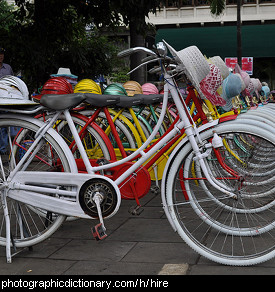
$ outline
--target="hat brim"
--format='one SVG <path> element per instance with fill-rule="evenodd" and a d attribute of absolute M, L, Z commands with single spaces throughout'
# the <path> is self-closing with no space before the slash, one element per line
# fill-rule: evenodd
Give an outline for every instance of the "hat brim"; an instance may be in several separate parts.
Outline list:
<path fill-rule="evenodd" d="M 227 104 L 221 107 L 226 111 L 226 112 L 231 111 L 233 107 L 232 100 L 229 100 L 225 103 Z"/>
<path fill-rule="evenodd" d="M 36 105 L 39 104 L 33 101 L 24 99 L 10 98 L 1 97 L 0 100 L 0 106 L 9 105 Z"/>
<path fill-rule="evenodd" d="M 230 111 L 233 107 L 232 101 L 233 97 L 231 97 L 227 96 L 225 89 L 225 86 L 223 86 L 222 89 L 222 97 L 225 101 L 225 105 L 222 106 L 222 108 L 226 111 Z"/>
<path fill-rule="evenodd" d="M 177 51 L 166 42 L 163 39 L 163 41 L 176 61 L 183 64 L 183 70 L 185 74 L 189 80 L 195 88 L 201 97 L 201 98 L 205 98 L 205 97 L 200 88 L 199 82 L 203 80 L 202 79 L 206 77 L 210 71 L 210 69 L 207 62 L 206 61 L 207 67 L 207 71 L 208 71 L 205 75 L 201 80 L 197 80 L 192 71 L 193 70 L 189 70 L 189 69 L 184 62 L 182 58 L 181 53 L 183 54 L 183 50 L 179 51 Z"/>

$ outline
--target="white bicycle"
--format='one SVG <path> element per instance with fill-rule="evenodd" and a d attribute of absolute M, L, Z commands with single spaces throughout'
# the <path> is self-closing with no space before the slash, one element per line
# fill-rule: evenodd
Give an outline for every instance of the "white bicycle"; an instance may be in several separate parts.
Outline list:
<path fill-rule="evenodd" d="M 5 246 L 7 261 L 11 262 L 12 252 L 16 253 L 18 248 L 27 247 L 37 244 L 52 235 L 62 224 L 67 216 L 100 220 L 99 224 L 95 225 L 93 232 L 97 240 L 107 237 L 104 220 L 112 217 L 118 211 L 121 201 L 120 189 L 130 182 L 134 184 L 145 178 L 143 164 L 183 129 L 186 135 L 171 154 L 165 168 L 162 181 L 162 203 L 168 219 L 172 226 L 187 243 L 199 253 L 216 262 L 233 265 L 246 265 L 255 264 L 272 258 L 275 252 L 274 245 L 274 183 L 272 171 L 274 167 L 275 140 L 274 134 L 260 126 L 244 126 L 237 121 L 221 124 L 216 120 L 197 128 L 189 114 L 183 99 L 178 90 L 173 77 L 174 72 L 166 71 L 166 65 L 172 62 L 176 64 L 177 75 L 181 74 L 190 81 L 198 91 L 198 82 L 207 75 L 209 67 L 200 51 L 193 46 L 176 53 L 175 59 L 166 56 L 164 43 L 158 45 L 158 54 L 145 48 L 128 49 L 120 54 L 123 56 L 141 50 L 145 52 L 151 57 L 151 61 L 159 61 L 163 69 L 165 84 L 162 110 L 158 123 L 148 139 L 138 150 L 122 160 L 97 166 L 91 165 L 70 114 L 69 109 L 83 102 L 93 98 L 93 94 L 70 94 L 65 96 L 53 95 L 44 95 L 41 99 L 41 105 L 57 112 L 44 123 L 26 114 L 33 113 L 35 109 L 4 108 L 5 112 L 0 115 L 0 128 L 7 133 L 8 149 L 0 156 L 1 210 L 0 245 Z M 76 142 L 88 173 L 78 173 L 74 156 L 62 138 L 52 127 L 60 115 L 64 115 Z M 172 96 L 181 118 L 172 131 L 168 133 L 147 152 L 146 149 L 155 137 L 163 121 L 168 99 L 168 92 Z M 109 172 L 122 165 L 127 165 L 113 181 L 108 176 Z M 200 63 L 199 71 L 194 71 L 195 66 L 188 66 L 191 61 Z M 135 163 L 129 162 L 139 155 Z M 262 176 L 256 175 L 261 170 Z M 14 134 L 13 128 L 19 130 Z M 170 47 L 171 53 L 176 52 Z"/>

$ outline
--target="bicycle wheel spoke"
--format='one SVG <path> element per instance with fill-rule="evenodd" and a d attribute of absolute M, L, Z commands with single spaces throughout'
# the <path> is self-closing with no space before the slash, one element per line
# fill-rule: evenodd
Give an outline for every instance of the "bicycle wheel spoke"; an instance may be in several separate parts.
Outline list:
<path fill-rule="evenodd" d="M 245 264 L 258 258 L 263 258 L 274 253 L 275 247 L 275 216 L 274 183 L 272 174 L 268 172 L 260 176 L 256 173 L 271 169 L 274 161 L 274 144 L 253 134 L 237 133 L 232 132 L 219 135 L 227 142 L 227 146 L 211 152 L 205 161 L 209 172 L 218 183 L 236 194 L 236 198 L 227 195 L 218 190 L 206 179 L 198 161 L 194 159 L 194 153 L 186 145 L 174 160 L 176 165 L 170 171 L 167 181 L 172 187 L 168 189 L 167 202 L 178 231 L 182 238 L 201 254 L 222 263 Z M 269 150 L 264 152 L 260 150 L 263 145 Z M 260 163 L 256 162 L 258 157 L 263 157 Z M 239 141 L 242 136 L 242 148 Z"/>
<path fill-rule="evenodd" d="M 35 173 L 35 172 L 56 171 L 68 171 L 70 168 L 67 158 L 55 139 L 46 133 L 42 139 L 38 143 L 34 144 L 36 134 L 39 128 L 38 126 L 27 121 L 12 119 L 0 118 L 0 129 L 1 133 L 5 129 L 8 136 L 5 153 L 1 155 L 2 163 L 4 171 L 0 173 L 0 177 L 3 182 L 11 174 L 9 173 L 19 167 L 19 170 L 24 170 Z M 66 216 L 53 213 L 51 218 L 47 215 L 49 211 L 34 207 L 29 204 L 25 204 L 16 200 L 6 197 L 7 207 L 9 213 L 10 225 L 10 231 L 12 244 L 19 248 L 33 245 L 43 240 L 58 228 L 65 220 Z M 1 205 L 0 212 L 0 245 L 6 245 L 6 225 L 3 205 Z M 17 129 L 17 131 L 11 131 L 11 127 Z"/>

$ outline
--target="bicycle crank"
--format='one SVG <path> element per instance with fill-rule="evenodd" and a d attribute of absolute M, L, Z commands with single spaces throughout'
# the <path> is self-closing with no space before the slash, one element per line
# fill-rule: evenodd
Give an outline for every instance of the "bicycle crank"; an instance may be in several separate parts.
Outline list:
<path fill-rule="evenodd" d="M 104 179 L 100 178 L 95 178 L 87 181 L 83 184 L 80 190 L 79 195 L 79 203 L 84 212 L 92 218 L 99 219 L 100 223 L 91 228 L 93 236 L 97 240 L 101 240 L 107 237 L 106 230 L 104 225 L 103 218 L 113 215 L 118 208 L 120 204 L 119 196 L 112 184 Z"/>
<path fill-rule="evenodd" d="M 119 195 L 116 190 L 111 183 L 104 179 L 100 178 L 94 178 L 85 182 L 82 186 L 79 192 L 79 202 L 82 209 L 86 214 L 95 219 L 101 219 L 100 216 L 104 218 L 112 216 L 114 212 L 118 209 L 120 203 L 119 198 L 118 200 Z"/>

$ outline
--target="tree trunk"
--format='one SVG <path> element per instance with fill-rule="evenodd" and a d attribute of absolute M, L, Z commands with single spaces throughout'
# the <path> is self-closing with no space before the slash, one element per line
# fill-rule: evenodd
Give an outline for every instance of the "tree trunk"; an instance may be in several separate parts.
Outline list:
<path fill-rule="evenodd" d="M 237 55 L 238 63 L 240 67 L 241 69 L 242 67 L 242 45 L 241 28 L 241 1 L 243 0 L 237 0 Z"/>
<path fill-rule="evenodd" d="M 144 37 L 141 35 L 137 33 L 136 29 L 137 25 L 136 26 L 135 20 L 132 20 L 129 25 L 130 27 L 130 47 L 144 47 L 145 43 Z M 130 79 L 134 81 L 139 82 L 142 86 L 146 81 L 146 66 L 143 66 L 138 69 L 132 73 L 130 75 Z M 131 70 L 135 68 L 139 65 L 141 64 L 143 58 L 147 55 L 141 52 L 137 52 L 139 53 L 135 53 L 130 56 L 130 68 Z"/>

